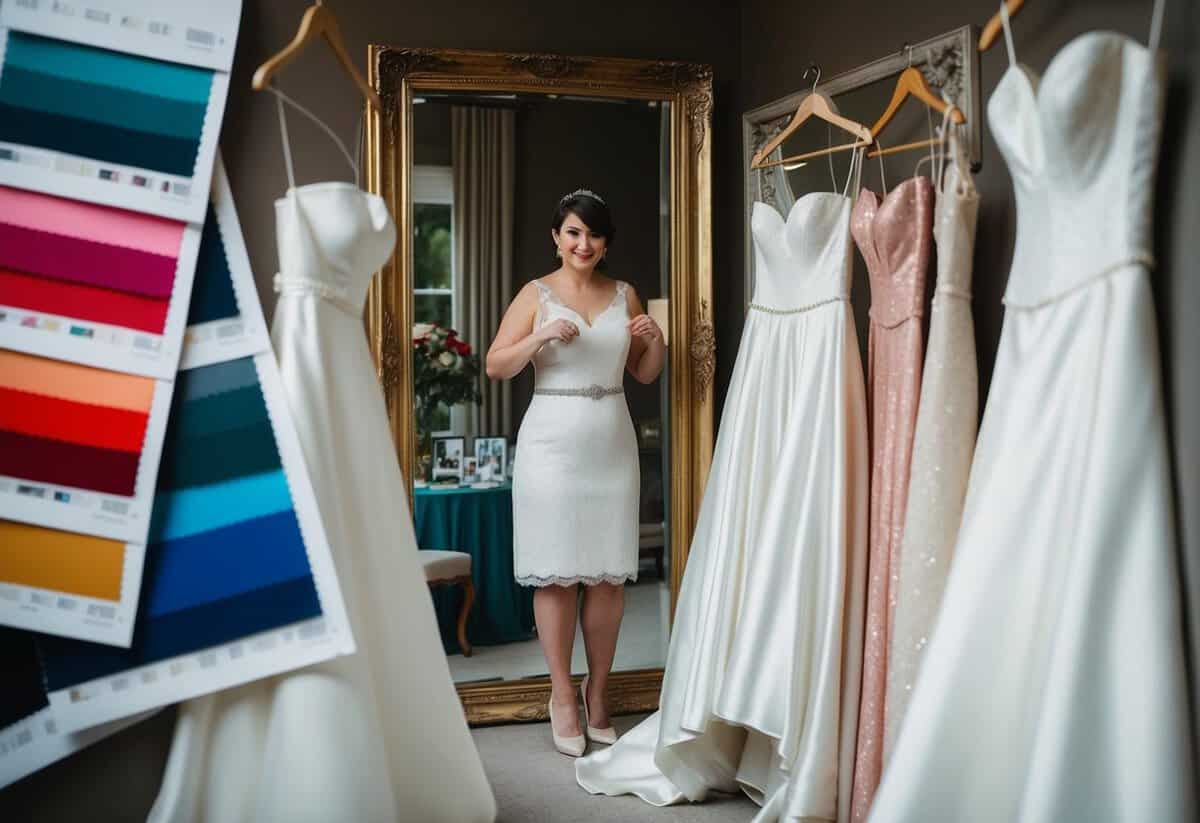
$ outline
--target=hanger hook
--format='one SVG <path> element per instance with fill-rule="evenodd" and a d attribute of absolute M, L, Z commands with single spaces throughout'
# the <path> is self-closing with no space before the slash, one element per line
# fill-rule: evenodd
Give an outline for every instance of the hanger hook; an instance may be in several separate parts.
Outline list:
<path fill-rule="evenodd" d="M 912 61 L 914 46 L 907 41 L 906 40 L 901 50 L 906 52 L 907 60 L 907 67 L 912 68 Z"/>
<path fill-rule="evenodd" d="M 815 79 L 811 90 L 815 94 L 821 75 L 821 69 L 818 64 L 812 63 L 804 71 L 801 78 L 803 80 L 808 76 L 810 72 L 815 72 Z"/>

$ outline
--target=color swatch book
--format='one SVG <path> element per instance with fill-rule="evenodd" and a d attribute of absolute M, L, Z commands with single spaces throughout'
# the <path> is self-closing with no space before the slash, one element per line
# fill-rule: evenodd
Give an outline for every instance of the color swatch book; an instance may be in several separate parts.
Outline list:
<path fill-rule="evenodd" d="M 218 154 L 211 192 L 211 203 L 201 238 L 180 368 L 188 369 L 271 350 L 271 345 L 254 282 L 248 255 L 223 162 Z"/>
<path fill-rule="evenodd" d="M 0 346 L 101 368 L 172 380 L 179 362 L 198 255 L 203 244 L 200 225 L 0 185 Z"/>
<path fill-rule="evenodd" d="M 155 485 L 171 401 L 172 383 L 0 349 L 0 518 L 127 542 L 146 543 Z"/>
<path fill-rule="evenodd" d="M 267 353 L 183 371 L 177 376 L 171 419 L 158 484 L 151 535 L 132 645 L 128 650 L 42 635 L 38 641 L 50 702 L 61 729 L 76 730 L 353 652 L 354 645 L 333 563 L 273 354 Z"/>
<path fill-rule="evenodd" d="M 1 184 L 198 223 L 204 220 L 240 13 L 240 2 L 196 3 L 157 3 L 150 0 L 123 0 L 83 4 L 10 0 L 0 10 L 0 181 Z"/>
<path fill-rule="evenodd" d="M 145 544 L 127 543 L 0 519 L 0 625 L 124 647 L 131 643 L 144 568 Z"/>
<path fill-rule="evenodd" d="M 43 674 L 37 656 L 34 636 L 30 633 L 0 628 L 0 660 L 4 661 L 5 676 L 0 679 L 0 789 L 44 767 L 145 718 L 149 713 L 94 727 L 75 733 L 63 732 L 56 721 L 45 694 Z"/>
<path fill-rule="evenodd" d="M 205 67 L 226 72 L 231 70 L 241 14 L 241 0 L 206 0 L 199 2 L 176 0 L 93 0 L 68 3 L 49 0 L 5 0 L 0 12 L 0 26 L 161 60 Z"/>

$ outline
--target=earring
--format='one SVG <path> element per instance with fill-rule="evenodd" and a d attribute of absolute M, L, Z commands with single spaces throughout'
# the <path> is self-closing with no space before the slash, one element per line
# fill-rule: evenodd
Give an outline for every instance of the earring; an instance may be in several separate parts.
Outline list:
<path fill-rule="evenodd" d="M 555 256 L 558 258 L 562 258 L 562 253 L 560 248 L 556 248 L 555 252 Z"/>

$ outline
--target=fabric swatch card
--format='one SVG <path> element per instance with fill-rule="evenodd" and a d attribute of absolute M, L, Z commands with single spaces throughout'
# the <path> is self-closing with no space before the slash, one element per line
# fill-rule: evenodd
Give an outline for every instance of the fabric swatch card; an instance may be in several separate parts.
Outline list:
<path fill-rule="evenodd" d="M 227 72 L 151 58 L 0 27 L 0 184 L 197 223 L 203 223 L 229 80 Z"/>
<path fill-rule="evenodd" d="M 46 636 L 38 640 L 51 706 L 62 729 L 76 730 L 353 652 L 354 646 L 330 552 L 273 354 L 266 353 L 181 372 L 177 378 L 169 431 L 166 440 L 132 645 L 128 650 Z"/>
<path fill-rule="evenodd" d="M 187 322 L 187 327 L 180 368 L 188 369 L 271 350 L 271 344 L 255 286 L 246 248 L 223 163 L 218 153 L 211 191 L 211 202 L 203 230 Z"/>
<path fill-rule="evenodd" d="M 0 520 L 0 625 L 125 647 L 130 646 L 143 573 L 145 546 L 9 521 Z"/>
<path fill-rule="evenodd" d="M 40 769 L 149 716 L 153 712 L 94 727 L 75 733 L 66 733 L 61 730 L 45 695 L 43 674 L 38 661 L 34 635 L 30 633 L 0 628 L 0 660 L 4 661 L 5 675 L 0 680 L 0 789 Z"/>
<path fill-rule="evenodd" d="M 146 543 L 155 484 L 171 400 L 171 382 L 102 370 L 0 349 L 0 518 L 129 542 Z"/>
<path fill-rule="evenodd" d="M 201 226 L 0 185 L 0 346 L 96 367 L 169 380 L 173 379 L 179 362 L 197 258 L 202 246 Z"/>
<path fill-rule="evenodd" d="M 32 33 L 172 62 L 205 67 L 226 72 L 231 70 L 241 14 L 241 0 L 206 0 L 202 2 L 163 2 L 159 0 L 87 0 L 87 4 L 28 0 L 7 0 L 0 9 L 0 25 Z"/>

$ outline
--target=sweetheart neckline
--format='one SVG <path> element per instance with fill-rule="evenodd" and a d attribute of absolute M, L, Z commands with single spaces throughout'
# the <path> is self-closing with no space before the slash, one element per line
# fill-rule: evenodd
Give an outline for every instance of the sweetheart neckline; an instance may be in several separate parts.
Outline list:
<path fill-rule="evenodd" d="M 1060 60 L 1070 51 L 1091 40 L 1115 40 L 1120 42 L 1123 47 L 1131 47 L 1152 57 L 1158 52 L 1153 52 L 1145 45 L 1126 34 L 1110 30 L 1093 30 L 1078 35 L 1059 49 L 1051 59 L 1044 72 L 1040 74 L 1031 67 L 1020 61 L 1010 62 L 997 84 L 997 90 L 1017 68 L 1026 79 L 1026 87 L 1034 98 L 1036 104 L 1040 107 L 1041 91 L 1047 77 L 1053 74 Z M 995 90 L 988 101 L 995 98 Z"/>
<path fill-rule="evenodd" d="M 906 179 L 881 196 L 874 191 L 866 187 L 861 188 L 856 204 L 862 201 L 864 194 L 870 195 L 874 202 L 875 213 L 868 221 L 873 227 L 878 214 L 894 195 L 908 185 L 920 180 L 927 181 L 931 188 L 931 193 L 937 194 L 933 189 L 932 180 L 923 175 L 916 175 Z"/>
<path fill-rule="evenodd" d="M 754 206 L 762 206 L 777 218 L 784 224 L 788 224 L 797 207 L 802 202 L 810 198 L 821 196 L 834 197 L 845 201 L 849 201 L 850 197 L 837 192 L 815 191 L 803 193 L 799 198 L 797 198 L 789 209 L 786 217 L 773 205 L 765 201 L 759 200 L 754 200 Z"/>

